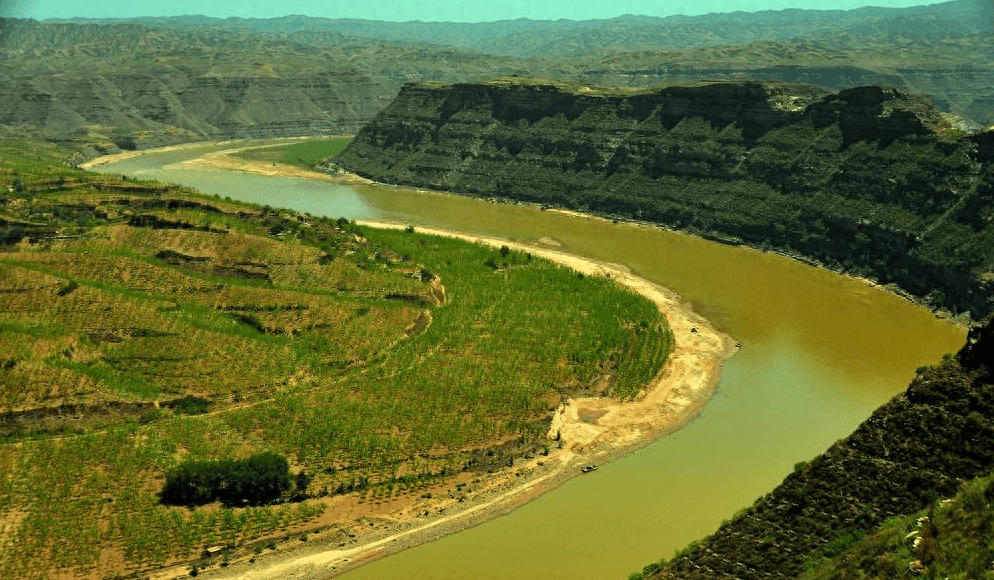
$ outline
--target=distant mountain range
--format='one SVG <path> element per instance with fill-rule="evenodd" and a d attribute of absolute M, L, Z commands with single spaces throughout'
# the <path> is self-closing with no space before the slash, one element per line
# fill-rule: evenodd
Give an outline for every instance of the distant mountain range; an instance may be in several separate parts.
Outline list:
<path fill-rule="evenodd" d="M 932 96 L 940 108 L 983 125 L 994 123 L 994 11 L 986 0 L 957 0 L 940 4 L 901 9 L 868 8 L 846 11 L 793 10 L 666 17 L 624 16 L 605 20 L 571 21 L 514 20 L 484 23 L 390 22 L 293 16 L 269 19 L 192 17 L 0 21 L 0 134 L 35 136 L 99 150 L 149 146 L 179 140 L 355 131 L 387 104 L 405 82 L 429 80 L 448 82 L 479 81 L 510 75 L 541 77 L 605 86 L 651 86 L 711 78 L 772 79 L 807 82 L 832 90 L 867 84 L 886 84 Z"/>
<path fill-rule="evenodd" d="M 156 29 L 243 34 L 260 33 L 294 38 L 297 42 L 315 45 L 342 42 L 369 41 L 444 47 L 519 58 L 545 57 L 558 58 L 596 57 L 618 52 L 656 50 L 677 50 L 719 45 L 740 45 L 759 41 L 784 42 L 799 40 L 850 43 L 862 40 L 901 42 L 916 40 L 928 42 L 991 32 L 994 15 L 990 3 L 982 0 L 955 0 L 950 2 L 901 9 L 872 7 L 849 10 L 806 10 L 794 9 L 749 13 L 739 12 L 693 16 L 672 16 L 664 18 L 627 15 L 609 19 L 577 21 L 571 20 L 542 21 L 523 19 L 476 23 L 430 22 L 392 22 L 349 19 L 316 18 L 297 15 L 269 19 L 217 18 L 203 16 L 49 20 L 44 23 L 96 24 L 107 25 L 126 23 Z"/>

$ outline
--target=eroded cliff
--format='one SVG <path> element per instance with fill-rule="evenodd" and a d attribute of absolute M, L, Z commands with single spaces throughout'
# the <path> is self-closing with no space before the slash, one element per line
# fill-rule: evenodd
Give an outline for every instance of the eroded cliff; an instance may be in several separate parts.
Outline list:
<path fill-rule="evenodd" d="M 513 78 L 478 84 L 408 84 L 333 163 L 378 181 L 552 205 L 617 217 L 648 221 L 730 242 L 772 249 L 845 272 L 869 277 L 924 300 L 930 307 L 983 316 L 992 310 L 994 243 L 990 134 L 969 135 L 960 119 L 937 111 L 927 99 L 884 87 L 860 87 L 832 93 L 811 85 L 773 82 L 700 83 L 648 91 L 603 91 Z"/>

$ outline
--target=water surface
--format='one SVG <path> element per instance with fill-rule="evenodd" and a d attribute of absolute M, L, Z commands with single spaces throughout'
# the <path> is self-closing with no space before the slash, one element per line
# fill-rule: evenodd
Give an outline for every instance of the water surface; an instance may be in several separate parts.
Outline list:
<path fill-rule="evenodd" d="M 780 482 L 796 462 L 810 459 L 857 426 L 870 412 L 906 386 L 918 366 L 936 363 L 944 353 L 955 352 L 963 344 L 966 331 L 878 288 L 769 253 L 723 245 L 672 232 L 454 196 L 420 193 L 373 186 L 341 187 L 326 182 L 180 170 L 174 164 L 210 149 L 202 148 L 146 156 L 97 168 L 106 172 L 143 176 L 198 187 L 207 193 L 334 217 L 393 220 L 532 242 L 549 236 L 573 253 L 625 265 L 639 275 L 677 291 L 718 328 L 743 343 L 740 352 L 725 364 L 719 389 L 698 420 L 675 433 L 583 477 L 579 477 L 505 516 L 434 542 L 374 562 L 344 576 L 350 579 L 503 579 L 507 578 L 618 579 L 714 531 L 720 523 Z"/>

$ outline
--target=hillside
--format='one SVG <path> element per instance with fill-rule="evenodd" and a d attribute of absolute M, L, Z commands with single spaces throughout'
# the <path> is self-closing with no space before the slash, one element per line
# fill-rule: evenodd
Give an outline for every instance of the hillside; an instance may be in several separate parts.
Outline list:
<path fill-rule="evenodd" d="M 581 85 L 516 78 L 477 84 L 411 84 L 355 137 L 333 164 L 374 180 L 562 207 L 619 218 L 642 220 L 724 241 L 771 249 L 847 273 L 867 277 L 918 298 L 931 307 L 982 318 L 994 308 L 994 229 L 990 224 L 993 177 L 989 161 L 994 153 L 993 133 L 967 134 L 961 120 L 936 110 L 925 98 L 882 87 L 861 87 L 832 93 L 811 85 L 767 82 L 702 83 L 651 90 L 592 89 Z"/>
<path fill-rule="evenodd" d="M 520 19 L 476 23 L 411 21 L 403 23 L 352 19 L 311 18 L 299 15 L 265 19 L 237 18 L 224 19 L 200 16 L 118 19 L 70 19 L 46 21 L 55 24 L 125 24 L 187 32 L 222 31 L 227 34 L 258 33 L 278 35 L 308 44 L 326 43 L 330 40 L 356 42 L 374 41 L 446 48 L 517 58 L 547 57 L 558 60 L 594 57 L 634 51 L 678 50 L 711 46 L 743 45 L 759 41 L 779 42 L 801 40 L 832 43 L 842 48 L 900 40 L 926 42 L 990 33 L 994 8 L 973 0 L 954 0 L 942 3 L 904 8 L 867 7 L 850 10 L 771 10 L 756 12 L 715 13 L 696 16 L 675 15 L 664 18 L 630 14 L 608 19 L 582 20 L 542 20 Z"/>
<path fill-rule="evenodd" d="M 585 276 L 526 253 L 420 234 L 360 228 L 347 220 L 313 216 L 207 196 L 185 188 L 86 172 L 64 164 L 73 152 L 50 144 L 0 139 L 0 431 L 0 573 L 9 578 L 114 577 L 199 562 L 205 549 L 216 546 L 214 564 L 320 534 L 335 545 L 356 543 L 392 524 L 452 507 L 483 488 L 506 467 L 510 478 L 525 475 L 524 461 L 556 454 L 547 432 L 560 401 L 580 394 L 630 400 L 656 375 L 673 347 L 672 335 L 657 305 L 602 276 Z"/>
<path fill-rule="evenodd" d="M 932 97 L 939 108 L 985 126 L 993 123 L 991 67 L 994 62 L 994 43 L 990 43 L 989 9 L 974 0 L 957 0 L 937 5 L 902 9 L 869 8 L 846 11 L 793 10 L 662 18 L 624 16 L 607 20 L 509 21 L 486 23 L 399 23 L 297 16 L 269 19 L 188 17 L 46 21 L 0 19 L 0 125 L 0 135 L 47 139 L 82 149 L 89 155 L 193 140 L 354 133 L 391 101 L 404 83 L 417 81 L 476 82 L 514 74 L 609 86 L 645 87 L 715 78 L 802 81 L 834 91 L 869 84 L 884 84 Z"/>
<path fill-rule="evenodd" d="M 989 364 L 994 358 L 994 327 L 990 321 L 984 326 L 973 329 L 963 350 L 934 367 L 921 369 L 906 391 L 877 410 L 851 434 L 806 464 L 798 464 L 784 482 L 724 524 L 712 535 L 682 550 L 670 560 L 652 564 L 632 577 L 641 579 L 794 578 L 807 571 L 801 578 L 901 578 L 914 577 L 987 578 L 990 572 L 990 474 L 994 459 L 994 386 Z M 986 476 L 988 480 L 967 484 L 972 479 Z M 909 514 L 928 519 L 915 521 Z M 946 501 L 963 491 L 955 501 Z"/>
<path fill-rule="evenodd" d="M 218 28 L 150 28 L 137 24 L 54 24 L 0 18 L 0 98 L 6 105 L 0 112 L 0 135 L 45 139 L 82 149 L 88 156 L 194 140 L 354 133 L 387 104 L 404 81 L 424 78 L 477 79 L 520 71 L 521 62 L 457 50 L 340 37 Z"/>

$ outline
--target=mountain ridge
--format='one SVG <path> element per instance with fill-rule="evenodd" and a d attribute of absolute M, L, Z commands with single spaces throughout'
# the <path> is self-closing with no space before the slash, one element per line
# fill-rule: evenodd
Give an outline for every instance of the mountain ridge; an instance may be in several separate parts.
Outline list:
<path fill-rule="evenodd" d="M 520 52 L 519 35 L 555 29 L 569 33 L 595 31 L 601 27 L 621 24 L 658 30 L 672 26 L 708 28 L 721 40 L 693 40 L 687 35 L 677 37 L 673 34 L 649 39 L 649 46 L 684 46 L 706 44 L 738 44 L 771 38 L 788 39 L 812 36 L 812 27 L 853 33 L 853 22 L 860 22 L 860 32 L 892 32 L 900 26 L 902 34 L 922 38 L 990 32 L 992 11 L 975 0 L 953 0 L 948 2 L 903 8 L 867 7 L 845 10 L 790 9 L 750 12 L 712 13 L 704 15 L 674 15 L 663 17 L 629 14 L 608 18 L 581 20 L 566 19 L 548 20 L 523 18 L 481 22 L 416 21 L 398 22 L 365 19 L 312 17 L 297 15 L 270 18 L 214 17 L 195 15 L 172 17 L 139 17 L 120 20 L 146 25 L 179 27 L 191 25 L 291 32 L 319 29 L 347 31 L 360 35 L 369 34 L 377 38 L 409 42 L 430 36 L 434 43 L 478 49 L 521 57 L 531 55 Z M 55 23 L 110 23 L 116 19 L 79 19 L 42 20 Z M 546 39 L 547 45 L 560 38 Z M 762 27 L 759 31 L 753 30 L 754 25 Z M 678 37 L 682 43 L 673 43 Z"/>
<path fill-rule="evenodd" d="M 10 107 L 0 113 L 0 135 L 46 139 L 83 149 L 88 155 L 202 139 L 354 132 L 392 99 L 404 83 L 420 81 L 479 82 L 510 75 L 552 78 L 592 85 L 642 87 L 688 82 L 711 76 L 815 82 L 832 91 L 869 84 L 889 84 L 908 91 L 932 95 L 940 108 L 987 126 L 994 122 L 994 77 L 988 74 L 994 58 L 985 6 L 969 0 L 907 9 L 861 10 L 839 12 L 799 11 L 658 18 L 630 16 L 594 21 L 504 21 L 493 23 L 397 23 L 352 19 L 336 20 L 296 16 L 273 19 L 219 19 L 191 17 L 41 21 L 0 19 L 0 92 Z M 206 99 L 227 104 L 200 115 L 188 110 L 186 93 L 201 91 L 206 77 L 221 77 L 253 89 L 241 92 L 218 86 Z M 332 107 L 303 88 L 307 76 L 338 75 L 328 91 L 337 94 Z M 272 111 L 287 123 L 258 127 L 249 122 L 228 122 L 234 109 L 252 111 L 248 118 Z M 171 114 L 159 118 L 148 100 L 167 102 Z M 274 84 L 263 79 L 285 79 L 273 98 Z M 837 65 L 856 67 L 836 74 Z M 67 88 L 66 77 L 78 84 Z"/>
<path fill-rule="evenodd" d="M 993 212 L 989 133 L 969 135 L 956 118 L 937 110 L 925 99 L 889 88 L 863 87 L 832 93 L 810 85 L 745 81 L 671 86 L 654 91 L 598 92 L 588 87 L 514 78 L 479 84 L 408 84 L 394 101 L 359 132 L 333 164 L 377 181 L 556 206 L 613 217 L 646 221 L 724 241 L 770 249 L 893 286 L 932 307 L 983 319 L 994 305 L 990 279 L 994 270 L 994 230 L 986 219 Z"/>

